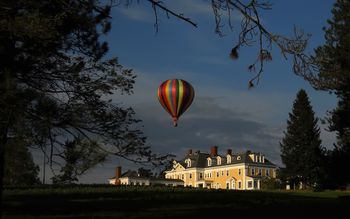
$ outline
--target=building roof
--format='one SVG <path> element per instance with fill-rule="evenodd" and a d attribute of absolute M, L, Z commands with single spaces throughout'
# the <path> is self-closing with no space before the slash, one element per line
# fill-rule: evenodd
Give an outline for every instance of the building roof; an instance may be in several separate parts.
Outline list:
<path fill-rule="evenodd" d="M 212 156 L 211 154 L 207 153 L 198 152 L 189 154 L 186 155 L 182 160 L 178 161 L 184 168 L 206 168 L 208 167 L 223 166 L 235 164 L 241 164 L 245 163 L 248 164 L 252 164 L 270 166 L 276 167 L 276 165 L 272 163 L 272 162 L 265 158 L 264 163 L 258 162 L 254 162 L 249 155 L 253 152 L 249 151 L 246 151 L 246 152 L 238 154 L 234 154 L 230 155 L 231 157 L 231 163 L 227 164 L 227 155 L 223 156 L 222 155 Z M 190 159 L 191 161 L 191 166 L 187 167 L 186 160 L 187 160 Z M 208 159 L 209 157 L 212 161 L 212 165 L 208 166 L 207 158 Z M 218 165 L 218 161 L 217 161 L 220 156 L 221 160 L 221 164 Z M 258 154 L 260 153 L 252 153 L 254 154 Z"/>
<path fill-rule="evenodd" d="M 119 177 L 122 178 L 127 178 L 140 179 L 154 181 L 160 181 L 177 182 L 183 182 L 183 180 L 179 179 L 169 179 L 165 178 L 149 177 L 140 176 L 137 172 L 138 171 L 132 170 L 128 170 Z M 114 179 L 117 177 L 113 176 L 115 177 L 109 178 L 110 179 Z"/>

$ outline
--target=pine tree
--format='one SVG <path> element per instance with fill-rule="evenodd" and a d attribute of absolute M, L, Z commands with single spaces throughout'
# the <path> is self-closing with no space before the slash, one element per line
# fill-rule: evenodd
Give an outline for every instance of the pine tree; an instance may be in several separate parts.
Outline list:
<path fill-rule="evenodd" d="M 167 159 L 167 156 L 160 156 L 152 152 L 151 147 L 145 144 L 146 139 L 138 124 L 140 120 L 136 119 L 134 110 L 113 100 L 112 95 L 125 94 L 131 94 L 136 77 L 131 69 L 126 69 L 118 62 L 117 58 L 107 58 L 108 43 L 103 41 L 102 36 L 108 33 L 111 27 L 111 5 L 108 1 L 88 0 L 52 0 L 48 1 L 26 0 L 2 0 L 0 7 L 0 118 L 0 212 L 2 204 L 2 192 L 4 169 L 4 155 L 9 138 L 16 137 L 30 142 L 30 146 L 40 147 L 48 151 L 50 164 L 61 161 L 59 155 L 63 153 L 65 140 L 72 141 L 82 135 L 88 141 L 97 141 L 97 146 L 108 153 L 136 162 L 157 164 Z M 18 127 L 22 129 L 20 133 Z"/>
<path fill-rule="evenodd" d="M 291 183 L 297 183 L 301 182 L 311 187 L 321 186 L 323 182 L 322 178 L 323 174 L 323 151 L 321 147 L 320 130 L 317 125 L 319 119 L 315 118 L 313 110 L 306 92 L 301 89 L 298 93 L 293 105 L 292 113 L 289 114 L 289 120 L 287 120 L 287 131 L 285 132 L 285 136 L 280 144 L 282 161 L 285 166 L 284 173 Z"/>
<path fill-rule="evenodd" d="M 39 177 L 38 179 L 39 168 L 33 161 L 32 155 L 25 144 L 25 142 L 20 139 L 11 139 L 6 146 L 5 161 L 4 181 L 4 185 L 12 186 L 25 185 L 30 185 L 39 184 L 40 182 Z"/>
<path fill-rule="evenodd" d="M 78 138 L 72 141 L 66 141 L 63 147 L 64 148 L 63 153 L 59 156 L 64 160 L 64 164 L 61 168 L 60 173 L 52 178 L 52 182 L 55 184 L 72 184 L 78 181 L 78 177 L 82 175 L 87 171 L 98 164 L 106 160 L 107 154 L 99 148 L 97 143 L 94 141 L 89 141 L 82 139 Z"/>
<path fill-rule="evenodd" d="M 350 1 L 341 0 L 337 0 L 332 10 L 333 17 L 327 21 L 328 27 L 324 27 L 326 43 L 315 50 L 314 63 L 318 64 L 319 72 L 308 79 L 313 86 L 317 89 L 329 91 L 335 93 L 338 99 L 338 106 L 333 110 L 329 112 L 328 120 L 330 131 L 336 132 L 337 136 L 337 141 L 334 150 L 330 152 L 329 161 L 329 171 L 330 177 L 329 181 L 335 186 L 344 186 L 350 183 L 350 170 L 347 168 L 350 164 Z"/>

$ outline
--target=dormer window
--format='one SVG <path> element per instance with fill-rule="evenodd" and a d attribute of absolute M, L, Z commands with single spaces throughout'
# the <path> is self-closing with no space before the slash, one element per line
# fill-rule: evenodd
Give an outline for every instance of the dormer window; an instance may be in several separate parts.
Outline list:
<path fill-rule="evenodd" d="M 221 165 L 221 157 L 219 155 L 217 158 L 217 165 Z"/>
<path fill-rule="evenodd" d="M 231 155 L 227 155 L 227 164 L 231 164 L 232 163 L 232 159 Z"/>
<path fill-rule="evenodd" d="M 191 159 L 186 159 L 185 162 L 186 163 L 188 168 L 191 167 Z"/>
<path fill-rule="evenodd" d="M 207 158 L 207 164 L 208 166 L 212 166 L 212 159 L 211 158 Z"/>

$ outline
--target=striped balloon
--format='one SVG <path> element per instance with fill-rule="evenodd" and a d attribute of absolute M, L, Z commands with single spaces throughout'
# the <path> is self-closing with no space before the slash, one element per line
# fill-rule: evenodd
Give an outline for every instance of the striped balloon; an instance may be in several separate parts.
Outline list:
<path fill-rule="evenodd" d="M 186 111 L 191 104 L 194 98 L 194 91 L 193 87 L 189 83 L 184 80 L 178 79 L 173 79 L 171 80 L 166 80 L 159 86 L 158 91 L 158 97 L 159 101 L 163 107 L 172 117 L 174 122 L 174 126 L 177 127 L 177 121 L 182 114 Z"/>

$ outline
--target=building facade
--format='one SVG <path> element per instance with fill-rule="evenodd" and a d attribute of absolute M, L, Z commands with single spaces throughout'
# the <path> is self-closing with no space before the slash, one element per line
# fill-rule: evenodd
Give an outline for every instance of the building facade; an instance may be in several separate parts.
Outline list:
<path fill-rule="evenodd" d="M 120 166 L 119 165 L 116 169 L 115 176 L 111 178 L 109 178 L 109 184 L 116 185 L 122 185 L 143 186 L 155 186 L 159 185 L 168 186 L 172 186 L 176 187 L 179 186 L 183 187 L 185 183 L 181 180 L 177 179 L 165 179 L 150 177 L 145 177 L 141 176 L 135 171 L 126 171 L 126 172 L 122 174 L 122 171 Z"/>
<path fill-rule="evenodd" d="M 179 179 L 184 182 L 184 186 L 195 187 L 222 189 L 249 190 L 259 190 L 261 187 L 261 181 L 266 178 L 276 178 L 276 172 L 277 166 L 271 162 L 262 154 L 249 151 L 239 154 L 232 154 L 232 150 L 229 149 L 225 155 L 218 155 L 218 146 L 212 146 L 209 154 L 198 151 L 194 153 L 190 149 L 184 159 L 177 161 L 173 160 L 173 165 L 171 170 L 166 171 L 165 178 L 168 179 Z"/>

